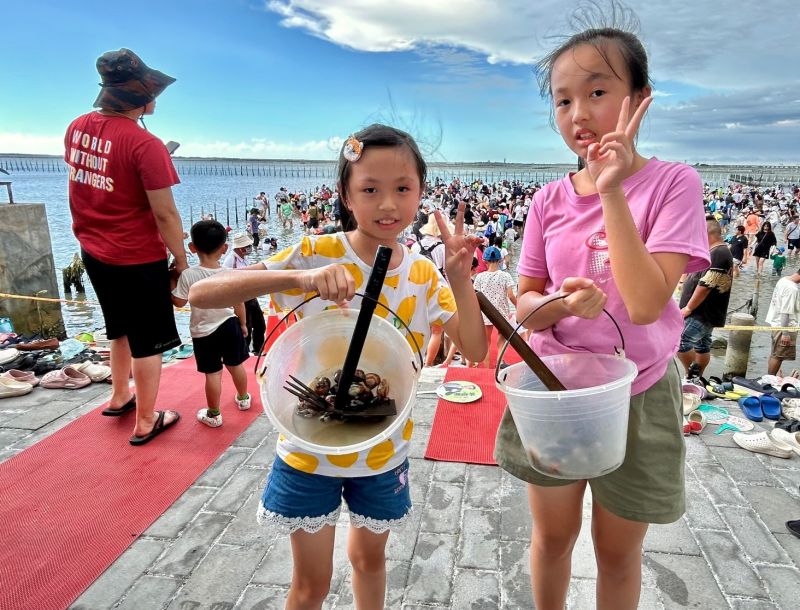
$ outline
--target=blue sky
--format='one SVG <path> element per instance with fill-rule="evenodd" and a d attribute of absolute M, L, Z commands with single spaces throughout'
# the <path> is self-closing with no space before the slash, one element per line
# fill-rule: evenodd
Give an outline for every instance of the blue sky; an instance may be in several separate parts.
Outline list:
<path fill-rule="evenodd" d="M 4 25 L 0 53 L 4 59 L 0 103 L 0 152 L 60 154 L 64 129 L 73 117 L 90 110 L 99 87 L 94 61 L 104 51 L 128 46 L 148 64 L 179 79 L 161 95 L 156 115 L 146 119 L 149 129 L 164 139 L 181 141 L 180 156 L 334 159 L 341 138 L 376 119 L 396 124 L 419 138 L 432 161 L 572 162 L 572 155 L 548 124 L 548 104 L 540 99 L 531 66 L 534 60 L 553 47 L 552 34 L 568 33 L 569 0 L 270 0 L 141 0 L 135 3 L 30 1 L 6 3 L 0 11 Z M 794 27 L 800 14 L 797 0 L 767 0 L 733 5 L 712 0 L 649 2 L 628 0 L 641 22 L 640 35 L 648 50 L 657 97 L 640 133 L 639 146 L 642 153 L 691 162 L 797 163 L 800 137 L 800 79 L 796 66 L 800 43 Z"/>

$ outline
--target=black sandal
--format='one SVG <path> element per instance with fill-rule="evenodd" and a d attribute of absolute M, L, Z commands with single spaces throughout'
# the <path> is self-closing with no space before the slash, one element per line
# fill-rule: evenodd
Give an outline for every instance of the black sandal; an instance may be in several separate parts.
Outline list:
<path fill-rule="evenodd" d="M 158 415 L 151 431 L 144 436 L 132 436 L 129 440 L 129 444 L 136 446 L 142 445 L 147 443 L 164 431 L 171 427 L 178 422 L 180 418 L 180 414 L 175 411 L 171 411 L 175 414 L 175 418 L 171 421 L 165 424 L 165 415 L 167 411 L 155 411 Z"/>
<path fill-rule="evenodd" d="M 136 406 L 136 396 L 134 393 L 129 401 L 117 409 L 113 409 L 108 407 L 101 412 L 102 416 L 113 416 L 111 417 L 121 416 L 130 411 L 135 410 Z"/>

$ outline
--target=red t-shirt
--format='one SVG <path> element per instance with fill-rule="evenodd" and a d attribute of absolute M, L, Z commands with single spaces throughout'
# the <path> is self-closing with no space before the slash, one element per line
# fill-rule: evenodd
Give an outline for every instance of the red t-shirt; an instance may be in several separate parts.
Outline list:
<path fill-rule="evenodd" d="M 92 256 L 105 263 L 118 265 L 141 264 L 167 259 L 166 247 L 160 235 L 145 191 L 167 188 L 180 182 L 167 149 L 159 139 L 128 118 L 91 112 L 75 119 L 68 128 L 65 137 L 65 160 L 69 167 L 69 199 L 73 222 L 73 230 L 82 248 Z"/>

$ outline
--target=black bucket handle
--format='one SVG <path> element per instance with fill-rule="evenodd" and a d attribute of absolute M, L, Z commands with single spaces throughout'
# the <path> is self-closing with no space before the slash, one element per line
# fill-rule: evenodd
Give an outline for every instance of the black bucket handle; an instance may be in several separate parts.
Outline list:
<path fill-rule="evenodd" d="M 415 362 L 412 361 L 412 366 L 418 374 L 424 366 L 424 358 L 421 351 L 421 348 L 410 328 L 395 311 L 377 300 L 370 297 L 363 293 L 356 292 L 355 295 L 373 302 L 387 311 L 393 314 L 397 320 L 399 320 L 408 333 L 408 335 L 414 343 L 414 347 L 420 362 L 420 368 L 418 369 Z M 254 370 L 257 376 L 263 375 L 265 369 L 259 373 L 259 366 L 261 359 L 264 354 L 264 349 L 275 332 L 290 316 L 307 303 L 317 298 L 321 298 L 319 294 L 317 293 L 303 301 L 288 312 L 282 318 L 273 328 L 265 338 L 258 355 Z"/>
<path fill-rule="evenodd" d="M 545 301 L 528 313 L 518 325 L 514 329 L 510 337 L 505 342 L 498 355 L 495 371 L 495 377 L 496 383 L 501 384 L 508 377 L 504 375 L 502 382 L 499 377 L 500 364 L 513 336 L 517 334 L 519 330 L 529 318 L 543 307 L 555 301 L 566 298 L 570 294 L 562 294 L 559 290 L 549 296 Z M 614 325 L 619 335 L 621 344 L 620 348 L 614 347 L 615 355 L 620 356 L 624 356 L 625 344 L 625 340 L 619 325 L 612 315 L 604 308 L 601 312 L 605 313 Z"/>

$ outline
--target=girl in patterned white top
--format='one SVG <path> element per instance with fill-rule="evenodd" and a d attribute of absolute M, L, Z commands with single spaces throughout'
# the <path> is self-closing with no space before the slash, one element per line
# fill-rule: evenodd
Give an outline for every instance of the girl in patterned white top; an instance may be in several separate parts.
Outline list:
<path fill-rule="evenodd" d="M 190 302 L 198 307 L 216 307 L 269 293 L 281 309 L 294 306 L 315 292 L 321 296 L 300 308 L 301 316 L 347 303 L 356 308 L 361 300 L 353 295 L 363 290 L 379 245 L 391 247 L 393 252 L 380 299 L 398 314 L 423 349 L 431 335 L 431 325 L 441 325 L 469 360 L 482 361 L 488 349 L 480 311 L 470 278 L 472 255 L 478 238 L 464 234 L 462 203 L 452 234 L 438 210 L 436 216 L 445 246 L 445 265 L 449 286 L 431 261 L 398 243 L 398 238 L 415 217 L 425 185 L 426 165 L 413 138 L 404 132 L 382 125 L 372 125 L 348 138 L 339 157 L 338 184 L 344 233 L 308 237 L 247 271 L 216 275 L 212 282 L 199 282 L 192 287 Z M 259 509 L 259 518 L 290 530 L 294 565 L 286 609 L 321 608 L 331 583 L 335 528 L 344 497 L 351 517 L 348 547 L 356 608 L 384 608 L 386 574 L 384 552 L 390 529 L 406 521 L 411 507 L 408 485 L 408 447 L 414 423 L 409 419 L 394 437 L 362 452 L 341 456 L 314 455 L 293 445 L 286 439 L 279 440 L 276 458 Z"/>

